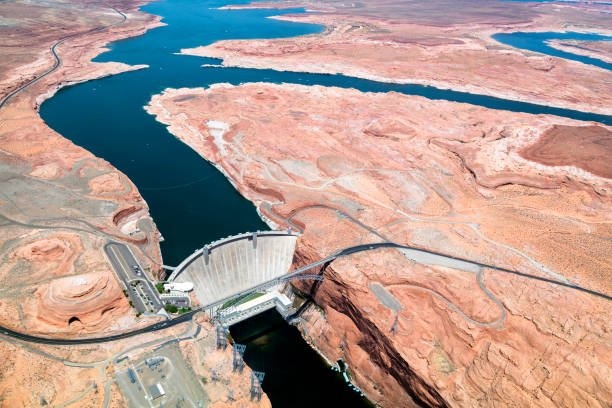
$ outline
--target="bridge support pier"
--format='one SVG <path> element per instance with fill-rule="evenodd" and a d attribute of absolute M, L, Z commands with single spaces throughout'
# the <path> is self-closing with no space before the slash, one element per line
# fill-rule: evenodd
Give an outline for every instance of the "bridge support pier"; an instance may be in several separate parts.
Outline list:
<path fill-rule="evenodd" d="M 252 371 L 251 378 L 251 400 L 253 400 L 256 396 L 258 401 L 260 401 L 262 392 L 261 385 L 263 381 L 265 374 L 264 372 L 254 371 Z"/>
<path fill-rule="evenodd" d="M 239 370 L 239 372 L 242 372 L 244 367 L 244 362 L 243 357 L 246 347 L 246 345 L 238 344 L 234 344 L 233 347 L 233 371 Z"/>

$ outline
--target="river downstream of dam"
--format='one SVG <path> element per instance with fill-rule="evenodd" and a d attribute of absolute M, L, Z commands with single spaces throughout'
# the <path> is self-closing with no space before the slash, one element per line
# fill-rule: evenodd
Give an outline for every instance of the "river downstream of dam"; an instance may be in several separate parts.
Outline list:
<path fill-rule="evenodd" d="M 165 239 L 161 246 L 165 264 L 176 265 L 195 249 L 219 238 L 244 232 L 268 229 L 251 203 L 242 197 L 219 171 L 190 148 L 169 134 L 167 130 L 143 109 L 152 96 L 169 87 L 203 87 L 222 82 L 237 84 L 256 81 L 344 87 L 369 92 L 398 92 L 479 105 L 491 108 L 532 113 L 546 113 L 578 119 L 612 124 L 611 117 L 417 85 L 404 85 L 376 82 L 339 75 L 328 75 L 221 67 L 218 60 L 174 54 L 181 49 L 205 45 L 221 40 L 289 37 L 320 32 L 323 26 L 290 22 L 266 18 L 274 15 L 302 12 L 304 10 L 218 10 L 222 6 L 246 1 L 168 0 L 149 4 L 141 9 L 147 12 L 163 16 L 166 26 L 154 29 L 139 37 L 111 43 L 108 51 L 94 61 L 115 61 L 131 64 L 147 64 L 149 68 L 124 73 L 64 88 L 41 105 L 41 116 L 49 126 L 68 139 L 109 162 L 132 180 L 149 206 L 150 213 Z M 296 329 L 268 314 L 233 329 L 233 334 L 247 343 L 246 361 L 255 368 L 266 372 L 263 387 L 275 407 L 337 406 L 366 407 L 370 403 L 346 385 L 341 375 L 331 371 L 324 360 L 302 340 Z M 306 392 L 298 392 L 298 386 Z"/>

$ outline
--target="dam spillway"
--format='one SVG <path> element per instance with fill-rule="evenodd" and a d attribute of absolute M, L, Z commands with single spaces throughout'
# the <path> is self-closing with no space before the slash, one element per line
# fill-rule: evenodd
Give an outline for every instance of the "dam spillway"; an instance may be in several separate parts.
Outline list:
<path fill-rule="evenodd" d="M 291 232 L 271 231 L 241 234 L 213 242 L 196 251 L 188 257 L 173 271 L 168 280 L 174 282 L 192 282 L 194 286 L 194 293 L 200 305 L 209 305 L 285 275 L 289 270 L 292 264 L 297 239 L 297 235 Z"/>

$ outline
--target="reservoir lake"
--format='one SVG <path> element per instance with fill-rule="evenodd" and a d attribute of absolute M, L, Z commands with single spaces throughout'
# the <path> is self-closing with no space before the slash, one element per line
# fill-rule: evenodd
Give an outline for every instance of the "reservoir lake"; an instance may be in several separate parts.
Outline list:
<path fill-rule="evenodd" d="M 166 26 L 148 31 L 145 35 L 108 44 L 110 50 L 97 57 L 95 61 L 115 61 L 131 64 L 148 64 L 149 68 L 107 77 L 64 88 L 41 105 L 40 114 L 47 124 L 63 136 L 109 162 L 132 180 L 149 206 L 151 215 L 165 240 L 161 245 L 164 264 L 176 265 L 195 250 L 214 240 L 243 232 L 269 229 L 259 217 L 254 206 L 240 195 L 217 169 L 172 135 L 143 109 L 153 95 L 160 93 L 166 88 L 203 87 L 222 82 L 237 84 L 252 82 L 292 83 L 353 88 L 366 92 L 395 92 L 473 104 L 495 109 L 532 113 L 545 113 L 612 125 L 612 117 L 418 85 L 382 83 L 344 76 L 207 66 L 201 64 L 219 65 L 219 60 L 174 54 L 182 49 L 210 44 L 219 40 L 290 37 L 322 32 L 323 26 L 282 21 L 266 18 L 275 15 L 304 12 L 300 9 L 286 10 L 218 10 L 224 5 L 245 3 L 245 1 L 166 0 L 143 6 L 142 11 L 162 16 Z M 268 312 L 231 327 L 232 337 L 247 345 L 245 360 L 252 368 L 266 372 L 263 387 L 274 407 L 330 407 L 334 406 L 369 407 L 370 403 L 347 385 L 341 374 L 331 370 L 326 362 L 303 341 L 297 329 L 288 325 L 274 312 Z M 543 45 L 546 36 L 537 36 L 531 44 L 529 37 L 498 34 L 495 39 L 513 46 L 558 56 L 559 51 Z"/>

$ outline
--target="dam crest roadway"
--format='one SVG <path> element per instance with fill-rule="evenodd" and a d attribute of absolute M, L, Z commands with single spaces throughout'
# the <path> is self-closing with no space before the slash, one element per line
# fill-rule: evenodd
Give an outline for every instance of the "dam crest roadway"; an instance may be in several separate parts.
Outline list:
<path fill-rule="evenodd" d="M 148 326 L 118 334 L 92 338 L 53 338 L 36 336 L 0 327 L 0 334 L 28 342 L 59 345 L 93 344 L 113 341 L 162 330 L 190 320 L 200 311 L 208 312 L 210 316 L 223 322 L 223 313 L 218 313 L 222 305 L 249 294 L 265 291 L 285 283 L 296 280 L 323 280 L 325 268 L 335 260 L 362 252 L 390 248 L 399 250 L 409 262 L 448 267 L 476 275 L 480 287 L 488 298 L 500 309 L 500 316 L 493 322 L 480 322 L 472 319 L 447 299 L 442 299 L 452 310 L 471 323 L 484 327 L 501 328 L 507 312 L 501 302 L 482 285 L 481 274 L 484 269 L 514 275 L 576 290 L 611 301 L 611 296 L 572 284 L 457 257 L 388 241 L 357 245 L 338 250 L 326 257 L 288 272 L 293 260 L 293 256 L 298 235 L 290 231 L 270 231 L 240 234 L 216 241 L 196 251 L 175 268 L 169 278 L 170 282 L 186 282 L 194 278 L 194 291 L 200 305 L 189 311 L 174 318 L 152 324 Z M 232 324 L 250 317 L 283 303 L 282 299 L 275 296 L 262 297 L 262 303 L 254 302 L 251 313 L 247 310 L 242 311 L 238 321 L 233 310 L 228 310 Z M 387 290 L 372 292 L 383 305 L 394 303 Z M 317 272 L 308 272 L 319 266 L 323 267 Z M 200 285 L 211 285 L 207 289 Z M 110 262 L 114 267 L 117 262 Z M 280 313 L 286 316 L 290 313 Z"/>
<path fill-rule="evenodd" d="M 323 280 L 322 276 L 293 274 L 286 276 L 292 264 L 298 236 L 289 230 L 287 232 L 277 231 L 261 231 L 231 236 L 211 243 L 196 251 L 181 263 L 168 278 L 169 283 L 192 284 L 195 297 L 200 305 L 204 305 L 210 316 L 215 316 L 215 309 L 219 309 L 224 303 L 255 292 L 259 292 L 291 280 L 300 279 Z M 270 299 L 260 299 L 272 305 L 279 299 L 279 310 L 284 316 L 288 301 L 284 295 L 279 294 Z M 254 306 L 262 312 L 268 309 L 259 308 L 261 302 L 255 302 Z M 246 311 L 241 315 L 248 316 L 254 315 Z"/>

